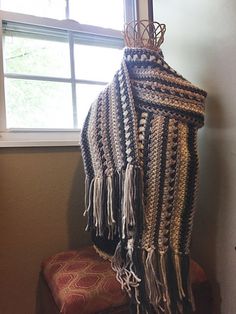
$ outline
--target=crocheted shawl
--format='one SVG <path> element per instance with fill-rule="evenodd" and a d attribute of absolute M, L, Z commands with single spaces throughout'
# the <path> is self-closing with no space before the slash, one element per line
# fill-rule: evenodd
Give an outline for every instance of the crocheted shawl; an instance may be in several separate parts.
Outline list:
<path fill-rule="evenodd" d="M 198 166 L 197 139 L 197 131 L 204 123 L 204 101 L 207 93 L 194 86 L 180 75 L 164 61 L 162 53 L 145 49 L 125 48 L 121 64 L 112 81 L 100 94 L 91 107 L 82 130 L 81 144 L 86 176 L 86 212 L 88 216 L 87 230 L 93 230 L 100 242 L 115 243 L 115 250 L 111 262 L 123 289 L 127 291 L 131 298 L 131 312 L 136 313 L 190 313 L 194 307 L 189 276 L 189 252 L 197 186 Z"/>

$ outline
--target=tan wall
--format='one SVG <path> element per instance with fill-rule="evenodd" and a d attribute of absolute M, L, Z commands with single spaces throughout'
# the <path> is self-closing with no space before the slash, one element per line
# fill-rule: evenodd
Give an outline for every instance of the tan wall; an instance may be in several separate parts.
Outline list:
<path fill-rule="evenodd" d="M 236 111 L 236 0 L 193 1 L 185 0 L 154 0 L 156 20 L 167 24 L 167 32 L 163 50 L 166 60 L 188 79 L 202 87 L 208 92 L 208 96 L 205 128 L 201 132 L 200 139 L 201 183 L 200 196 L 194 229 L 193 242 L 193 255 L 205 268 L 211 280 L 214 291 L 214 295 L 216 306 L 216 313 L 229 314 L 236 314 L 236 253 L 235 248 L 236 240 Z"/>
<path fill-rule="evenodd" d="M 85 222 L 82 216 L 84 207 L 84 196 L 83 185 L 84 177 L 80 152 L 78 148 L 9 148 L 0 150 L 0 260 L 0 314 L 34 314 L 38 275 L 42 259 L 58 251 L 77 248 L 88 242 L 88 235 L 84 232 Z"/>

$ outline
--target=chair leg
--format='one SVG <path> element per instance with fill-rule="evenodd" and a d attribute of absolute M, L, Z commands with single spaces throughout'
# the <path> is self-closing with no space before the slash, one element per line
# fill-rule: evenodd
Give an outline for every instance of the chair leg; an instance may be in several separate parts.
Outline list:
<path fill-rule="evenodd" d="M 213 314 L 213 301 L 211 291 L 211 287 L 209 283 L 210 282 L 204 282 L 197 285 L 193 285 L 193 292 L 195 300 L 196 310 L 194 313 L 195 314 Z"/>
<path fill-rule="evenodd" d="M 37 302 L 37 306 L 36 313 L 39 314 L 60 314 L 60 312 L 56 305 L 51 293 L 51 292 L 47 284 L 44 279 L 42 274 L 40 272 L 39 279 L 38 287 Z"/>

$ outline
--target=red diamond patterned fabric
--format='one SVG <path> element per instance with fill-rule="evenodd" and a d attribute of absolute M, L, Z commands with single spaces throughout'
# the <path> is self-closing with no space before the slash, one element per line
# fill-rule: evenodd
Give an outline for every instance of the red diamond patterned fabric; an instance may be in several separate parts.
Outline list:
<path fill-rule="evenodd" d="M 51 291 L 55 301 L 61 313 L 66 314 L 78 313 L 83 314 L 89 314 L 101 312 L 109 308 L 118 307 L 128 303 L 128 299 L 126 293 L 121 290 L 119 282 L 116 279 L 114 271 L 111 269 L 110 262 L 101 258 L 92 246 L 87 248 L 76 251 L 61 252 L 49 258 L 42 263 L 42 266 L 44 277 Z"/>
<path fill-rule="evenodd" d="M 77 313 L 84 314 L 107 313 L 127 313 L 127 310 L 124 310 L 124 306 L 128 304 L 128 298 L 125 292 L 120 289 L 120 284 L 116 279 L 115 272 L 111 269 L 110 262 L 100 257 L 92 246 L 76 251 L 72 251 L 62 252 L 52 256 L 45 260 L 42 264 L 43 275 L 51 291 L 52 295 L 61 314 L 73 314 Z M 191 260 L 191 279 L 193 287 L 193 291 L 196 298 L 195 287 L 199 287 L 207 281 L 205 274 L 201 267 L 195 262 Z M 196 311 L 202 314 L 203 312 Z"/>

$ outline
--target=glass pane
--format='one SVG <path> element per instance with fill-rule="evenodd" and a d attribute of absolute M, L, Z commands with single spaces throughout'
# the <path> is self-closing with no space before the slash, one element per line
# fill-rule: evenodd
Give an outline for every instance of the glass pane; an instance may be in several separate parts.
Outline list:
<path fill-rule="evenodd" d="M 70 0 L 70 18 L 78 21 L 82 24 L 88 24 L 93 25 L 120 30 L 124 29 L 123 28 L 124 20 L 124 13 L 123 0 Z"/>
<path fill-rule="evenodd" d="M 5 68 L 5 72 L 10 73 L 30 74 L 37 75 L 60 77 L 70 77 L 69 48 L 68 43 L 64 42 L 52 41 L 40 39 L 35 39 L 23 37 L 13 36 L 4 36 L 4 52 Z"/>
<path fill-rule="evenodd" d="M 75 62 L 76 78 L 79 79 L 92 80 L 105 82 L 109 82 L 113 77 L 121 62 L 122 50 L 118 49 L 92 46 L 86 45 L 81 45 L 75 44 Z"/>
<path fill-rule="evenodd" d="M 91 104 L 98 97 L 99 93 L 99 92 L 103 90 L 105 86 L 98 85 L 78 84 L 77 85 L 77 101 L 78 121 L 78 128 L 81 128 L 85 119 Z"/>
<path fill-rule="evenodd" d="M 16 1 L 18 0 L 2 0 L 0 1 L 1 5 L 1 9 L 4 10 L 14 12 L 27 14 L 45 17 L 49 17 L 59 19 L 65 19 L 65 13 L 66 1 L 64 0 L 42 0 L 38 1 L 26 0 Z"/>
<path fill-rule="evenodd" d="M 5 79 L 6 97 L 7 123 L 7 128 L 73 128 L 73 115 L 72 108 L 71 85 L 66 83 L 35 81 L 15 79 Z"/>

